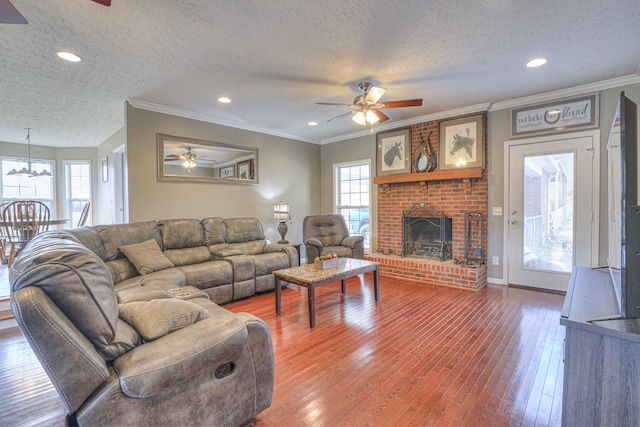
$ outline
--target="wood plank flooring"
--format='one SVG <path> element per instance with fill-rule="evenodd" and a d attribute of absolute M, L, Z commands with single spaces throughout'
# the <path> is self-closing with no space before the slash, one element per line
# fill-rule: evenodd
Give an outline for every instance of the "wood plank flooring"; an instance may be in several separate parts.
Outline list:
<path fill-rule="evenodd" d="M 347 294 L 340 294 L 340 282 L 317 288 L 316 329 L 309 329 L 306 290 L 290 285 L 283 290 L 282 316 L 275 315 L 275 299 L 273 291 L 224 306 L 234 312 L 247 311 L 264 319 L 271 331 L 274 345 L 276 374 L 273 404 L 249 424 L 262 427 L 299 426 L 559 426 L 561 417 L 563 328 L 558 324 L 563 295 L 491 285 L 478 293 L 381 277 L 381 300 L 376 304 L 373 293 L 371 273 L 347 280 Z M 4 390 L 0 404 L 0 422 L 4 425 L 62 425 L 64 418 L 62 404 L 22 336 L 8 336 L 0 338 L 0 389 Z"/>

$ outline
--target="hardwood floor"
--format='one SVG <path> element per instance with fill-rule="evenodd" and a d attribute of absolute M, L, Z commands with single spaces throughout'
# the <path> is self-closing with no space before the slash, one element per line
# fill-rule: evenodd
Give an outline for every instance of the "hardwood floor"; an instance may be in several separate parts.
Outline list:
<path fill-rule="evenodd" d="M 561 418 L 563 328 L 558 323 L 563 296 L 529 290 L 495 286 L 476 292 L 412 283 L 381 276 L 381 300 L 376 304 L 373 294 L 371 273 L 347 280 L 347 294 L 341 295 L 339 282 L 317 288 L 316 329 L 309 329 L 305 289 L 290 285 L 282 291 L 282 316 L 275 315 L 275 298 L 272 292 L 225 305 L 228 310 L 250 312 L 265 320 L 271 331 L 274 345 L 276 374 L 273 404 L 250 423 L 260 427 L 292 426 L 558 426 Z M 3 397 L 0 401 L 2 425 L 62 425 L 64 417 L 62 404 L 22 336 L 0 337 L 0 378 Z"/>

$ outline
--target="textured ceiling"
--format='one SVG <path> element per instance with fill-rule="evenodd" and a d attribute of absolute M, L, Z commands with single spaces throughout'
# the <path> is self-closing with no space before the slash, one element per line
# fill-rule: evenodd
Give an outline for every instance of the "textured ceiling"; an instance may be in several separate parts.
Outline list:
<path fill-rule="evenodd" d="M 383 125 L 388 128 L 403 120 L 474 105 L 497 102 L 637 74 L 640 61 L 640 2 L 636 0 L 583 0 L 576 2 L 513 0 L 456 1 L 328 0 L 215 0 L 113 0 L 111 8 L 86 0 L 11 0 L 29 23 L 25 25 L 0 24 L 0 141 L 25 142 L 25 127 L 31 127 L 33 145 L 92 147 L 98 145 L 124 125 L 124 102 L 129 99 L 191 112 L 210 121 L 313 142 L 319 142 L 365 130 L 348 118 L 327 124 L 327 120 L 350 109 L 337 106 L 316 106 L 314 102 L 350 103 L 358 93 L 357 84 L 365 79 L 388 89 L 381 101 L 424 98 L 424 106 L 383 110 L 391 118 Z M 82 63 L 67 63 L 55 57 L 56 50 L 71 50 L 83 58 Z M 536 56 L 548 57 L 550 63 L 538 69 L 527 69 L 524 63 Z M 215 100 L 223 94 L 232 98 L 232 104 L 221 105 Z M 312 119 L 320 124 L 314 127 L 306 125 Z"/>

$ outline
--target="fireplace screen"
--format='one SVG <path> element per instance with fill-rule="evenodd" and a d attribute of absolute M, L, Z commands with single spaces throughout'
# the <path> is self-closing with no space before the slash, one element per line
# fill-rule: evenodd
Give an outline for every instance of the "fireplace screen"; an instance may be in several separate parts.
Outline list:
<path fill-rule="evenodd" d="M 444 213 L 438 212 L 426 207 L 425 203 L 421 203 L 413 206 L 411 210 L 403 212 L 403 234 L 402 257 L 431 257 L 440 259 L 442 261 L 452 258 L 452 219 L 445 216 Z"/>

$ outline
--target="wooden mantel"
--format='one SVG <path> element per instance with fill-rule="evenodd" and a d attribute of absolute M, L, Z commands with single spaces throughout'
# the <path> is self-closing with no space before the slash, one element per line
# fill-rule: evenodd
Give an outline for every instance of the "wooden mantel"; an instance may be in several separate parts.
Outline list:
<path fill-rule="evenodd" d="M 375 184 L 384 184 L 403 183 L 429 181 L 482 178 L 483 170 L 482 168 L 469 168 L 465 169 L 460 169 L 439 171 L 419 173 L 397 174 L 392 175 L 376 176 L 372 179 Z"/>

